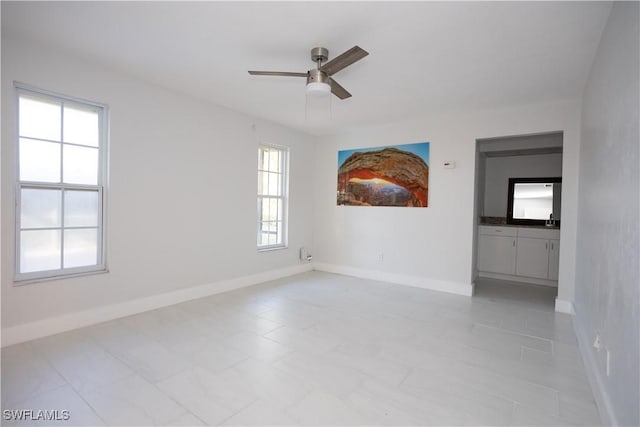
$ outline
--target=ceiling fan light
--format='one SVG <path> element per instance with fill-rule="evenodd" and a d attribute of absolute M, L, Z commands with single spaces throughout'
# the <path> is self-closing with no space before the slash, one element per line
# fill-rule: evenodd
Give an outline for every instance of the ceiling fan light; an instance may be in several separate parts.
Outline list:
<path fill-rule="evenodd" d="M 322 97 L 327 96 L 331 93 L 331 87 L 328 83 L 324 82 L 311 82 L 306 85 L 306 91 L 307 95 Z"/>

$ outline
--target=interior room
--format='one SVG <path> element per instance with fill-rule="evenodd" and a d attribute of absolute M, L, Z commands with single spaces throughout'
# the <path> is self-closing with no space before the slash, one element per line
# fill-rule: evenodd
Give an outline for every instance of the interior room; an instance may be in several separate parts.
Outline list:
<path fill-rule="evenodd" d="M 627 2 L 1 2 L 1 155 L 0 166 L 1 388 L 3 425 L 288 425 L 640 425 L 640 198 L 639 185 L 640 3 Z"/>

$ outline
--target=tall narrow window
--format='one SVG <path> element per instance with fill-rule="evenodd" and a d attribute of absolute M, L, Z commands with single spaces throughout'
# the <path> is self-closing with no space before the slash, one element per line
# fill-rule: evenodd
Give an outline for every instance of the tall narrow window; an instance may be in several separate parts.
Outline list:
<path fill-rule="evenodd" d="M 258 185 L 257 208 L 258 221 L 257 232 L 257 249 L 269 249 L 286 247 L 287 210 L 288 172 L 288 148 L 260 144 L 258 152 Z"/>
<path fill-rule="evenodd" d="M 105 106 L 89 103 L 18 87 L 18 164 L 16 198 L 16 281 L 50 278 L 104 270 L 104 189 L 106 169 L 105 139 Z"/>

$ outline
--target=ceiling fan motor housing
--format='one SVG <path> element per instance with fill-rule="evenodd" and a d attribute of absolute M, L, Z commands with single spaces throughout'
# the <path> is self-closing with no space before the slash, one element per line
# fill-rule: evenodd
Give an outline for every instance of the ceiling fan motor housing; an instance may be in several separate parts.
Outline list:
<path fill-rule="evenodd" d="M 308 71 L 307 82 L 307 84 L 315 82 L 318 83 L 324 83 L 329 84 L 329 78 L 328 74 L 320 70 L 314 69 Z"/>

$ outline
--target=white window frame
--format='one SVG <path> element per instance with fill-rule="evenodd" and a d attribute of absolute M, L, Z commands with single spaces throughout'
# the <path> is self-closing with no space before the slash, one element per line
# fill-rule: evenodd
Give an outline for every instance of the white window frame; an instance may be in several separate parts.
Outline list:
<path fill-rule="evenodd" d="M 280 249 L 284 249 L 288 247 L 288 216 L 289 184 L 289 165 L 290 151 L 289 147 L 276 145 L 267 143 L 260 143 L 258 147 L 258 181 L 257 204 L 257 251 L 266 251 Z M 263 147 L 265 148 L 279 150 L 281 154 L 281 162 L 280 166 L 282 178 L 280 192 L 280 196 L 264 195 L 260 193 L 259 182 L 259 172 L 270 171 L 261 169 L 260 158 L 260 152 Z M 283 208 L 282 229 L 282 242 L 272 244 L 260 245 L 261 238 L 263 220 L 260 216 L 261 210 L 261 201 L 265 198 L 270 198 L 281 199 Z"/>
<path fill-rule="evenodd" d="M 18 285 L 85 275 L 104 273 L 108 272 L 107 266 L 106 223 L 107 201 L 108 163 L 108 105 L 61 94 L 37 88 L 14 81 L 15 95 L 15 167 L 15 245 L 14 284 Z M 86 106 L 96 109 L 99 113 L 98 172 L 97 185 L 91 185 L 24 181 L 20 181 L 20 166 L 19 99 L 22 94 L 32 95 L 37 97 L 48 98 L 61 103 L 61 126 L 64 126 L 64 103 Z M 98 192 L 100 206 L 98 211 L 97 264 L 88 266 L 64 268 L 64 230 L 70 227 L 64 227 L 64 221 L 57 227 L 51 227 L 51 229 L 60 229 L 62 234 L 61 239 L 61 268 L 57 269 L 25 273 L 20 273 L 21 235 L 21 192 L 22 188 L 47 189 L 58 189 L 63 192 L 62 217 L 60 221 L 64 220 L 64 190 L 92 190 Z M 61 148 L 65 145 L 79 145 L 66 143 L 61 141 L 49 141 L 59 143 Z M 39 140 L 48 141 L 37 138 L 31 138 Z M 61 157 L 61 169 L 63 164 Z"/>

